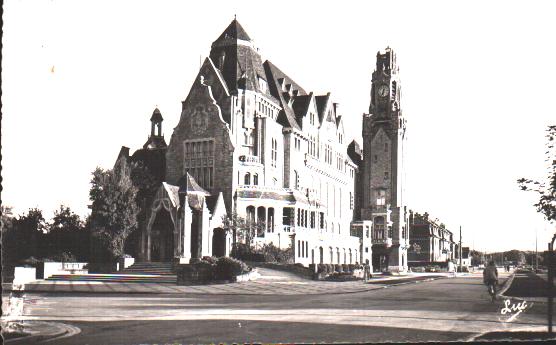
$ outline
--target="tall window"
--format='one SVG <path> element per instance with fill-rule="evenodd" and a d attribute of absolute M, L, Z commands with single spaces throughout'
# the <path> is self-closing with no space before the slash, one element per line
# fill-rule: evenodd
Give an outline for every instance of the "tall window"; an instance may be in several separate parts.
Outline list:
<path fill-rule="evenodd" d="M 244 184 L 246 185 L 250 185 L 251 183 L 251 177 L 250 173 L 246 173 L 244 179 Z"/>
<path fill-rule="evenodd" d="M 374 222 L 374 226 L 373 224 L 375 231 L 374 230 L 375 236 L 375 238 L 380 239 L 384 239 L 385 234 L 384 231 L 385 231 L 384 224 L 384 218 L 382 217 L 375 217 Z"/>
<path fill-rule="evenodd" d="M 205 139 L 201 140 L 184 141 L 184 169 L 189 172 L 200 186 L 206 189 L 210 189 L 213 187 L 214 157 L 214 141 L 211 139 Z"/>
<path fill-rule="evenodd" d="M 299 176 L 298 172 L 294 170 L 294 189 L 299 189 Z"/>
<path fill-rule="evenodd" d="M 273 138 L 272 137 L 272 141 L 271 146 L 272 144 L 271 151 L 271 166 L 273 167 L 277 167 L 277 149 L 278 151 L 277 144 L 277 140 Z"/>
<path fill-rule="evenodd" d="M 258 174 L 254 174 L 253 177 L 253 185 L 258 185 Z"/>
<path fill-rule="evenodd" d="M 385 190 L 381 189 L 377 189 L 379 190 L 376 190 L 376 202 L 377 206 L 384 206 L 385 204 Z"/>

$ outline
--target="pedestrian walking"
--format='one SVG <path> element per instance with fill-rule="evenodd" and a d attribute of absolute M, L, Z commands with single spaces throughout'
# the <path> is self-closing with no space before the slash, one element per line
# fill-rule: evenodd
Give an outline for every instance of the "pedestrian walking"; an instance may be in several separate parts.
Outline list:
<path fill-rule="evenodd" d="M 370 266 L 369 261 L 370 260 L 366 259 L 364 267 L 364 279 L 366 283 L 371 276 L 370 271 Z"/>

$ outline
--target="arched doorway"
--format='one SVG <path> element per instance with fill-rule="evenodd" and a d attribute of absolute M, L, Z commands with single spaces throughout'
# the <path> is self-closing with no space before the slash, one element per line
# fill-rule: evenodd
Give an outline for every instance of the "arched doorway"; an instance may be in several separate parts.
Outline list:
<path fill-rule="evenodd" d="M 319 255 L 320 255 L 319 259 L 319 263 L 322 264 L 323 264 L 323 247 L 319 247 Z"/>
<path fill-rule="evenodd" d="M 220 228 L 216 228 L 213 230 L 212 243 L 212 255 L 216 257 L 221 257 L 225 256 L 226 252 L 226 233 L 224 229 Z"/>
<path fill-rule="evenodd" d="M 151 247 L 150 249 L 152 261 L 171 261 L 174 256 L 174 226 L 169 212 L 162 207 L 157 213 L 151 229 Z"/>

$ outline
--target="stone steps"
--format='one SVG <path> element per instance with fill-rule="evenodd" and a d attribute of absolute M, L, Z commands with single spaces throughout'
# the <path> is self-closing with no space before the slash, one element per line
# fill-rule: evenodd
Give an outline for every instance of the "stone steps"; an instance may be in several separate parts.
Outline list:
<path fill-rule="evenodd" d="M 91 282 L 107 282 L 130 283 L 169 283 L 176 284 L 177 280 L 177 275 L 151 275 L 129 274 L 57 274 L 45 279 L 51 281 L 68 281 Z"/>

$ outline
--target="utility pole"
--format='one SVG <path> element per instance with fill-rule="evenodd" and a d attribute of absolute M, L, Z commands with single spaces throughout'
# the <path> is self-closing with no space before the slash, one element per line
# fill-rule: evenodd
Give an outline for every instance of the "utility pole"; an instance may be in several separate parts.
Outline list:
<path fill-rule="evenodd" d="M 460 232 L 459 249 L 459 271 L 462 272 L 463 272 L 462 267 L 462 236 L 461 225 L 460 228 Z"/>
<path fill-rule="evenodd" d="M 538 243 L 537 238 L 537 228 L 535 231 L 536 238 L 534 239 L 536 240 L 535 243 L 535 273 L 538 269 L 538 256 L 537 241 Z"/>

